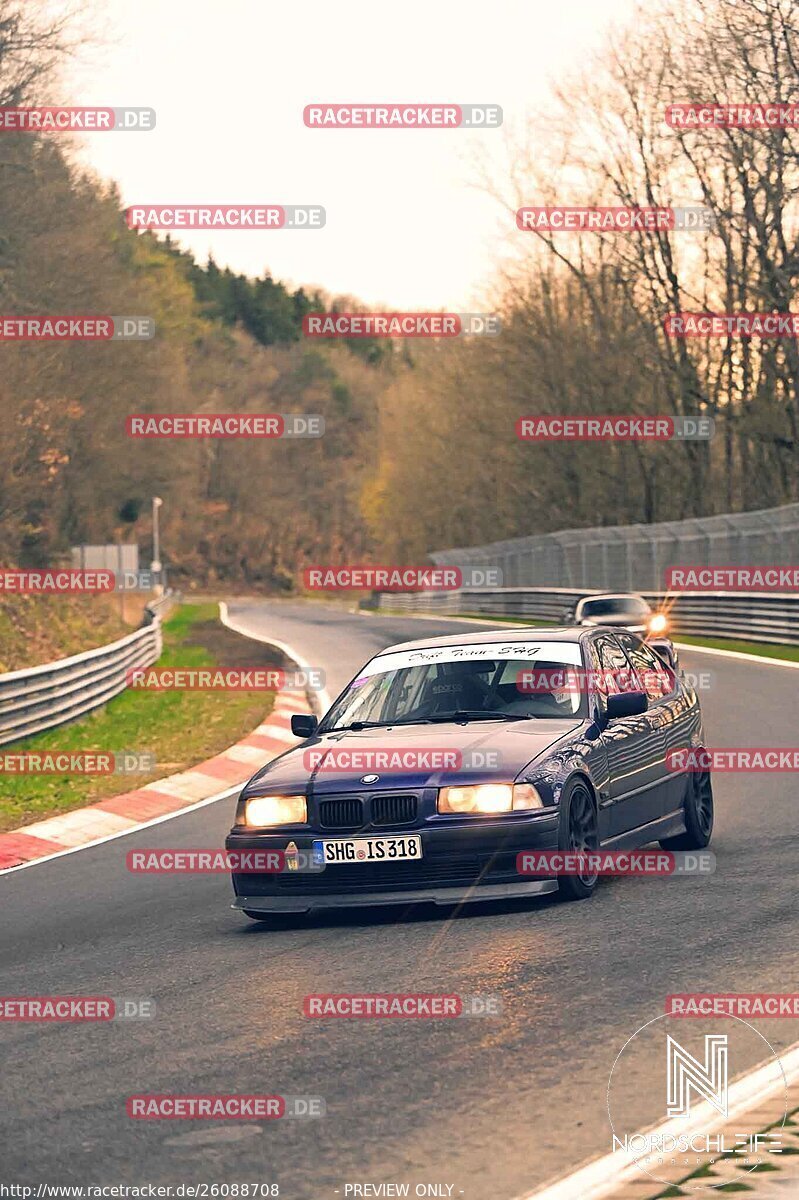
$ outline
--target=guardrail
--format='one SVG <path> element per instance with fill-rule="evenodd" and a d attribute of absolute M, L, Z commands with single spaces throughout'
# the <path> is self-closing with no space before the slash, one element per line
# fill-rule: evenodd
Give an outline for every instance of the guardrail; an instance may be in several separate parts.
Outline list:
<path fill-rule="evenodd" d="M 105 703 L 125 690 L 127 672 L 131 669 L 151 665 L 159 658 L 162 648 L 161 616 L 153 611 L 149 623 L 115 642 L 52 663 L 0 675 L 0 745 L 52 728 L 80 717 Z"/>
<path fill-rule="evenodd" d="M 670 593 L 646 591 L 640 593 L 655 607 L 668 610 L 671 633 L 675 635 L 713 636 L 777 644 L 799 645 L 799 595 L 780 593 L 723 593 L 692 592 Z M 520 587 L 489 589 L 462 589 L 450 591 L 407 593 L 376 593 L 376 607 L 404 612 L 425 612 L 446 615 L 470 614 L 505 616 L 560 623 L 568 605 L 585 596 L 598 593 L 598 589 L 582 589 Z"/>
<path fill-rule="evenodd" d="M 174 607 L 181 603 L 182 593 L 168 589 L 164 594 L 148 603 L 144 609 L 143 624 L 150 624 L 158 618 L 162 619 L 168 615 Z"/>

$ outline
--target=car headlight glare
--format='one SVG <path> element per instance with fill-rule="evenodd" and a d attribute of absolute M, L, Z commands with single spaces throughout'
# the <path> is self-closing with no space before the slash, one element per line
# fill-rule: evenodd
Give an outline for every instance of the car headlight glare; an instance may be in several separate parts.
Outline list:
<path fill-rule="evenodd" d="M 307 819 L 306 797 L 299 795 L 273 795 L 254 797 L 246 800 L 244 807 L 244 824 L 249 827 L 263 827 L 305 823 Z"/>
<path fill-rule="evenodd" d="M 538 791 L 530 784 L 495 783 L 474 785 L 444 787 L 439 790 L 437 809 L 439 813 L 473 814 L 478 815 L 507 813 L 544 807 Z"/>
<path fill-rule="evenodd" d="M 667 625 L 667 619 L 665 615 L 661 613 L 657 613 L 650 618 L 649 625 L 649 629 L 650 633 L 657 634 L 665 632 Z"/>

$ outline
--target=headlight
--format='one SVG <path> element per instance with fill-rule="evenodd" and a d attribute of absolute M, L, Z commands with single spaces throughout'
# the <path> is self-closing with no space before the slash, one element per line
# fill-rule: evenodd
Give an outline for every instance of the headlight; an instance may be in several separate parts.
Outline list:
<path fill-rule="evenodd" d="M 437 808 L 439 813 L 482 814 L 495 814 L 534 809 L 543 807 L 543 802 L 537 790 L 531 784 L 519 784 L 502 783 L 444 787 L 439 790 Z"/>
<path fill-rule="evenodd" d="M 665 615 L 661 613 L 659 613 L 652 616 L 649 622 L 649 629 L 650 633 L 658 634 L 665 632 L 667 625 L 667 619 Z"/>
<path fill-rule="evenodd" d="M 306 800 L 304 796 L 296 795 L 251 797 L 244 802 L 243 824 L 250 827 L 264 827 L 289 824 L 298 824 L 307 822 Z"/>

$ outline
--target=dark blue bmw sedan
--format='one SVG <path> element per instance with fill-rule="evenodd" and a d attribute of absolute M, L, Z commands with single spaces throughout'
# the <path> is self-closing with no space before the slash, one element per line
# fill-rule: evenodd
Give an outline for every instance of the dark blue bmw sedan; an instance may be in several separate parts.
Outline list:
<path fill-rule="evenodd" d="M 529 878 L 517 873 L 517 855 L 526 850 L 634 849 L 656 840 L 666 849 L 698 850 L 709 844 L 713 823 L 713 798 L 709 772 L 679 769 L 680 753 L 706 749 L 698 697 L 650 646 L 624 628 L 503 629 L 392 646 L 368 661 L 321 719 L 295 714 L 291 727 L 302 743 L 265 766 L 243 788 L 226 849 L 281 851 L 282 869 L 269 873 L 234 870 L 235 907 L 257 921 L 274 913 L 426 901 L 447 904 L 559 892 L 566 899 L 589 898 L 598 883 L 595 873 Z"/>

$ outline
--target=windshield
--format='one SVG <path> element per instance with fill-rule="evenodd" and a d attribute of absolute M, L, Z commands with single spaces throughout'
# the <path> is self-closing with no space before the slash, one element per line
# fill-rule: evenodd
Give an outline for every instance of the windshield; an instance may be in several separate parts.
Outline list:
<path fill-rule="evenodd" d="M 581 610 L 581 616 L 586 617 L 604 616 L 621 614 L 639 617 L 646 617 L 651 610 L 647 602 L 640 598 L 634 597 L 620 597 L 618 598 L 607 598 L 585 601 Z"/>
<path fill-rule="evenodd" d="M 578 643 L 549 643 L 534 646 L 530 643 L 436 648 L 382 655 L 371 661 L 336 701 L 320 727 L 321 733 L 357 725 L 382 725 L 436 721 L 460 714 L 468 720 L 530 717 L 538 720 L 582 715 L 585 689 L 579 685 L 583 667 Z"/>

